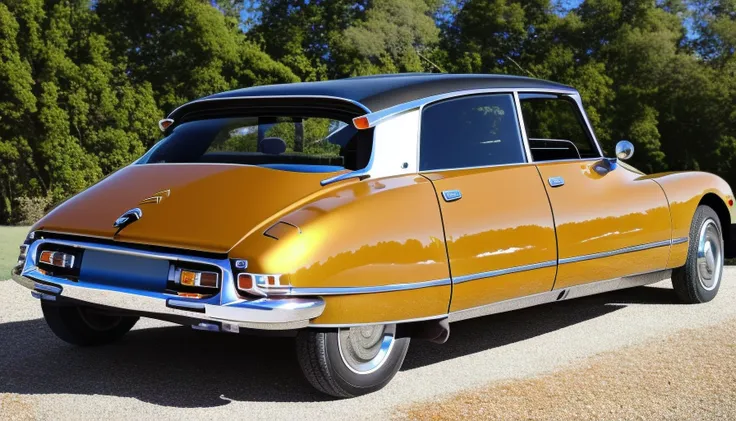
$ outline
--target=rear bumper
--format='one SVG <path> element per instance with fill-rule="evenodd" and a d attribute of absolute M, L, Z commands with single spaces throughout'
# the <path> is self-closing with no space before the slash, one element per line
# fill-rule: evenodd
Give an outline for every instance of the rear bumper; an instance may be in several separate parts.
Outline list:
<path fill-rule="evenodd" d="M 237 294 L 229 262 L 165 253 L 152 253 L 111 246 L 64 240 L 37 240 L 29 246 L 25 263 L 13 269 L 11 274 L 14 281 L 30 290 L 34 297 L 50 301 L 70 301 L 124 311 L 168 320 L 181 318 L 209 322 L 225 330 L 236 330 L 235 325 L 239 328 L 270 330 L 291 330 L 308 326 L 311 320 L 322 314 L 325 304 L 321 297 L 283 297 L 252 299 L 244 299 Z M 48 243 L 57 244 L 64 246 L 124 254 L 138 254 L 149 258 L 198 263 L 216 264 L 223 272 L 222 290 L 217 296 L 206 300 L 187 299 L 164 293 L 129 289 L 122 286 L 111 286 L 70 280 L 65 278 L 49 276 L 39 270 L 35 262 L 39 245 Z"/>

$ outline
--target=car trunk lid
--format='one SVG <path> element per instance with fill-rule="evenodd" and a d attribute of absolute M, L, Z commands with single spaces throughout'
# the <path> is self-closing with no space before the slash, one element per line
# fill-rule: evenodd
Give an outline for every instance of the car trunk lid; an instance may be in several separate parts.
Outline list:
<path fill-rule="evenodd" d="M 267 222 L 276 214 L 303 198 L 321 189 L 320 181 L 338 173 L 307 173 L 284 171 L 255 166 L 219 164 L 156 164 L 129 166 L 113 174 L 94 186 L 68 200 L 37 223 L 34 229 L 100 238 L 122 242 L 188 249 L 217 253 L 226 253 L 246 235 Z M 119 230 L 112 225 L 121 215 L 134 208 L 142 210 L 141 218 Z"/>

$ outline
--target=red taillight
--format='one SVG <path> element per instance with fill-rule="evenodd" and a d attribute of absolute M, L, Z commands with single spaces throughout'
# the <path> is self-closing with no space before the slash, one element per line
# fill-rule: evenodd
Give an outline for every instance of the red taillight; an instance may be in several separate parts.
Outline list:
<path fill-rule="evenodd" d="M 238 277 L 238 288 L 245 291 L 253 289 L 253 277 L 249 274 L 240 274 Z"/>
<path fill-rule="evenodd" d="M 247 294 L 262 297 L 273 295 L 285 295 L 289 293 L 291 287 L 288 282 L 285 282 L 280 275 L 272 275 L 245 273 L 239 273 L 237 279 L 237 285 L 239 292 Z"/>

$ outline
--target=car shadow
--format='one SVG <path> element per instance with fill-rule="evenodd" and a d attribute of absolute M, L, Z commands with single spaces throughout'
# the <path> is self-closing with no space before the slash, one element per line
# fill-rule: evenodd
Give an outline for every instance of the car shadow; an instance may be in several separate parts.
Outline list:
<path fill-rule="evenodd" d="M 309 402 L 329 399 L 313 390 L 302 377 L 296 358 L 292 338 L 270 337 L 266 338 L 194 331 L 186 327 L 161 327 L 135 330 L 113 345 L 95 348 L 81 348 L 68 345 L 55 337 L 42 319 L 0 324 L 0 393 L 102 395 L 131 397 L 156 405 L 185 408 L 222 406 L 232 401 Z M 450 340 L 444 346 L 421 341 L 413 342 L 402 370 L 406 371 L 521 341 L 608 314 L 630 304 L 675 304 L 675 296 L 671 289 L 641 287 L 602 295 L 557 303 L 452 324 Z"/>
<path fill-rule="evenodd" d="M 519 342 L 608 314 L 634 304 L 678 304 L 674 290 L 668 288 L 640 287 L 554 303 L 458 322 L 451 324 L 449 340 L 444 344 L 436 344 L 425 341 L 412 342 L 401 371 L 408 370 Z"/>

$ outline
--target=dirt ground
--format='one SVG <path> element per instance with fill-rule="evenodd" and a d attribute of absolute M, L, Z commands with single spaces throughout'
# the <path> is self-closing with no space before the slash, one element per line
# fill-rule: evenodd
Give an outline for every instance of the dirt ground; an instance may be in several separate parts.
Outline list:
<path fill-rule="evenodd" d="M 400 409 L 396 415 L 398 419 L 432 420 L 480 419 L 493 420 L 736 420 L 736 319 L 713 328 L 686 330 L 672 336 L 641 345 L 608 353 L 582 361 L 566 369 L 538 377 L 498 383 L 438 400 L 427 401 Z"/>

